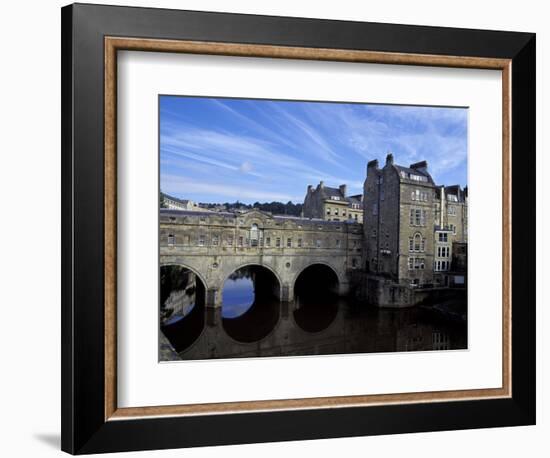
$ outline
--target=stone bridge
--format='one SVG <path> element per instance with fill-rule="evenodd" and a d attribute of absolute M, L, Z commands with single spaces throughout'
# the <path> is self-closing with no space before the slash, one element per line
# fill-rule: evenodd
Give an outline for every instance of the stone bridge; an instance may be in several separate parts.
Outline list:
<path fill-rule="evenodd" d="M 338 293 L 343 296 L 349 291 L 350 272 L 361 267 L 362 228 L 360 224 L 352 222 L 338 222 L 286 216 L 279 216 L 256 210 L 240 213 L 170 210 L 160 209 L 160 265 L 180 265 L 195 273 L 202 283 L 206 292 L 206 307 L 219 307 L 222 303 L 223 286 L 227 278 L 238 269 L 248 266 L 260 266 L 270 271 L 277 281 L 275 294 L 284 302 L 292 302 L 294 298 L 294 288 L 299 275 L 310 267 L 321 265 L 333 272 L 338 281 Z"/>

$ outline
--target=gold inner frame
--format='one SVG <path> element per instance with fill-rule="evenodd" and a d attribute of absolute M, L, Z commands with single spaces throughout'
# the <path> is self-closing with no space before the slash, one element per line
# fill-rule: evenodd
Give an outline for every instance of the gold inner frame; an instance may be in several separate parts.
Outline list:
<path fill-rule="evenodd" d="M 105 319 L 105 352 L 104 409 L 106 421 L 134 419 L 155 416 L 179 416 L 253 412 L 264 411 L 330 408 L 394 404 L 470 400 L 511 397 L 512 390 L 511 345 L 511 100 L 511 59 L 411 54 L 350 50 L 188 41 L 113 37 L 104 37 L 104 72 L 104 165 L 105 263 L 104 267 Z M 369 63 L 489 69 L 500 70 L 502 74 L 502 182 L 503 215 L 502 219 L 503 239 L 502 252 L 503 260 L 502 273 L 503 277 L 502 302 L 503 321 L 502 332 L 502 388 L 418 392 L 392 394 L 362 395 L 273 400 L 117 408 L 117 281 L 116 277 L 117 217 L 117 54 L 118 50 L 254 57 Z"/>

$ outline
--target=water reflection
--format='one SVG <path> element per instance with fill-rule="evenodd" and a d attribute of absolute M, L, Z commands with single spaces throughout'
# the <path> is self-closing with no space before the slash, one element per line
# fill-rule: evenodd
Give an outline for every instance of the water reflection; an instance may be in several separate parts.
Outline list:
<path fill-rule="evenodd" d="M 178 284 L 177 294 L 164 293 L 165 302 L 172 304 L 176 297 L 184 298 L 182 307 L 173 307 L 178 312 L 165 319 L 160 329 L 175 351 L 161 351 L 161 361 L 221 358 L 336 354 L 382 352 L 446 350 L 467 348 L 466 297 L 459 296 L 446 303 L 402 309 L 384 309 L 357 303 L 350 299 L 338 297 L 327 290 L 317 295 L 307 294 L 308 287 L 298 291 L 294 303 L 281 303 L 275 295 L 279 286 L 275 277 L 268 271 L 257 268 L 249 268 L 230 277 L 224 286 L 222 308 L 214 309 L 204 308 L 204 288 L 198 278 L 189 277 L 185 284 Z M 180 291 L 189 291 L 187 298 Z"/>
<path fill-rule="evenodd" d="M 225 281 L 223 289 L 223 293 L 222 316 L 225 318 L 234 318 L 244 314 L 248 310 L 252 307 L 255 297 L 253 281 L 249 271 L 243 269 L 242 276 L 238 274 L 233 274 Z"/>
<path fill-rule="evenodd" d="M 189 348 L 200 336 L 204 327 L 205 317 L 204 310 L 205 290 L 203 284 L 194 273 L 180 266 L 162 266 L 160 274 L 160 307 L 161 331 L 176 352 L 182 352 Z M 161 360 L 173 359 L 174 355 L 169 346 L 161 341 L 161 347 L 160 356 Z"/>
<path fill-rule="evenodd" d="M 338 297 L 334 294 L 329 293 L 322 296 L 318 295 L 313 296 L 309 295 L 297 295 L 295 305 L 295 309 L 293 313 L 294 320 L 299 327 L 303 330 L 310 333 L 320 332 L 328 328 L 335 319 L 337 315 L 339 307 L 339 302 Z"/>
<path fill-rule="evenodd" d="M 227 335 L 237 342 L 248 343 L 257 342 L 263 339 L 271 333 L 279 320 L 279 301 L 275 293 L 279 287 L 277 280 L 271 272 L 264 268 L 252 266 L 238 270 L 227 279 L 223 288 L 221 313 L 222 319 L 222 325 Z"/>

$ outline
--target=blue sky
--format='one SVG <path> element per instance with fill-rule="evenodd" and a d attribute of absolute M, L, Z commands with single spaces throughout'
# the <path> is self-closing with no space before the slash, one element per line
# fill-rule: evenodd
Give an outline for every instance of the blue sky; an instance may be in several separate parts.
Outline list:
<path fill-rule="evenodd" d="M 160 96 L 160 148 L 161 190 L 174 196 L 200 202 L 232 202 L 238 200 L 245 203 L 279 201 L 303 202 L 308 184 L 316 185 L 322 179 L 329 187 L 347 183 L 349 195 L 361 193 L 368 161 L 376 158 L 383 165 L 388 151 L 393 152 L 396 164 L 407 166 L 421 160 L 427 160 L 430 172 L 438 185 L 467 184 L 467 109 L 387 105 L 305 102 L 195 97 Z"/>

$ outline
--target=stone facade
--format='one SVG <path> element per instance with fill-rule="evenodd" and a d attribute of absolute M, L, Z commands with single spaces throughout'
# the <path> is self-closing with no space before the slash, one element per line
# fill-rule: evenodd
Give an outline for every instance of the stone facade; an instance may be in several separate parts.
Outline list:
<path fill-rule="evenodd" d="M 207 211 L 198 206 L 198 204 L 190 200 L 186 199 L 181 199 L 167 195 L 168 194 L 161 193 L 165 207 L 169 209 L 179 210 L 200 211 Z"/>
<path fill-rule="evenodd" d="M 428 164 L 424 161 L 405 167 L 394 164 L 393 155 L 388 154 L 384 167 L 380 168 L 377 160 L 369 162 L 367 168 L 367 175 L 364 186 L 363 251 L 363 266 L 366 272 L 387 279 L 396 284 L 412 287 L 447 285 L 446 274 L 451 270 L 452 248 L 454 242 L 467 243 L 467 190 L 461 190 L 459 186 L 437 187 L 428 171 Z"/>
<path fill-rule="evenodd" d="M 395 164 L 392 155 L 388 154 L 384 167 L 380 168 L 377 160 L 368 162 L 363 196 L 347 196 L 345 184 L 337 188 L 326 187 L 322 181 L 315 189 L 309 185 L 303 208 L 303 217 L 279 216 L 253 209 L 243 212 L 218 212 L 160 209 L 160 249 L 161 265 L 180 265 L 189 269 L 197 275 L 205 287 L 207 306 L 221 306 L 224 281 L 236 270 L 249 265 L 260 265 L 271 271 L 278 281 L 277 294 L 282 301 L 293 301 L 296 279 L 309 265 L 322 264 L 333 270 L 338 278 L 339 294 L 345 294 L 351 289 L 374 305 L 398 307 L 412 305 L 423 300 L 427 289 L 465 286 L 468 224 L 468 192 L 458 186 L 437 186 L 431 176 L 425 160 L 406 167 Z"/>
<path fill-rule="evenodd" d="M 326 186 L 322 180 L 314 190 L 312 185 L 308 186 L 303 206 L 302 216 L 308 218 L 318 218 L 330 221 L 344 221 L 349 220 L 361 223 L 363 218 L 363 212 L 362 195 L 347 196 L 347 186 L 344 184 L 336 188 Z"/>
<path fill-rule="evenodd" d="M 221 306 L 223 285 L 228 276 L 240 268 L 249 265 L 260 265 L 271 271 L 279 282 L 278 296 L 284 301 L 292 301 L 294 297 L 294 285 L 299 274 L 306 268 L 315 264 L 323 264 L 331 268 L 337 276 L 340 294 L 347 294 L 349 287 L 348 271 L 360 268 L 362 255 L 361 250 L 362 232 L 360 223 L 342 222 L 272 215 L 258 210 L 252 210 L 242 214 L 217 212 L 207 213 L 160 209 L 160 265 L 180 265 L 191 270 L 199 277 L 206 289 L 206 303 L 210 306 Z"/>

